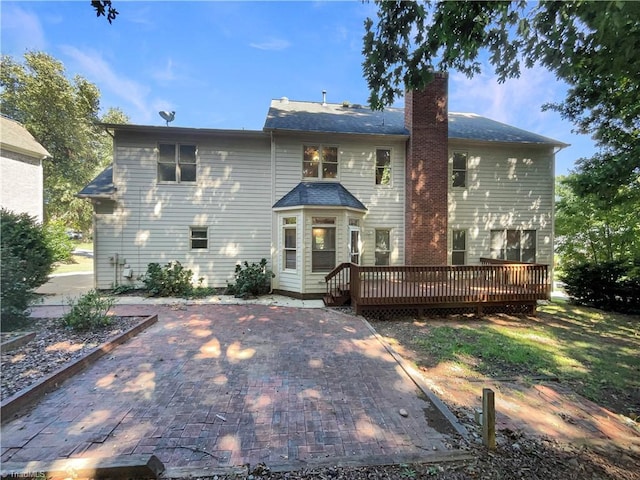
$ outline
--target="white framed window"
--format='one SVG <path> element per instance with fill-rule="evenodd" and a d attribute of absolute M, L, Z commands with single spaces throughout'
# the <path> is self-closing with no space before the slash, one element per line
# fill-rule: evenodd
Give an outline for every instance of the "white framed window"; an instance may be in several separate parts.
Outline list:
<path fill-rule="evenodd" d="M 208 227 L 190 227 L 190 248 L 193 250 L 204 249 L 208 249 Z"/>
<path fill-rule="evenodd" d="M 491 230 L 491 258 L 527 262 L 536 262 L 536 230 Z"/>
<path fill-rule="evenodd" d="M 312 272 L 329 272 L 336 266 L 336 237 L 335 218 L 329 217 L 312 217 Z"/>
<path fill-rule="evenodd" d="M 391 185 L 391 149 L 376 149 L 376 166 L 375 179 L 376 185 L 387 186 Z"/>
<path fill-rule="evenodd" d="M 454 152 L 453 155 L 452 180 L 452 187 L 466 187 L 467 167 L 467 158 L 468 156 L 466 152 Z"/>
<path fill-rule="evenodd" d="M 359 264 L 361 255 L 361 246 L 362 248 L 360 237 L 361 232 L 359 219 L 349 218 L 348 222 L 349 228 L 349 262 Z"/>
<path fill-rule="evenodd" d="M 312 145 L 303 145 L 303 165 L 302 174 L 303 178 L 328 179 L 338 179 L 338 147 L 334 146 Z"/>
<path fill-rule="evenodd" d="M 466 230 L 452 230 L 452 250 L 451 265 L 466 265 Z"/>
<path fill-rule="evenodd" d="M 173 143 L 160 143 L 157 150 L 159 155 L 157 156 L 158 164 L 157 177 L 159 182 L 187 183 L 196 182 L 197 176 L 197 147 L 193 145 Z"/>
<path fill-rule="evenodd" d="M 297 266 L 297 221 L 296 217 L 287 217 L 283 219 L 283 257 L 282 264 L 284 270 L 296 270 Z"/>
<path fill-rule="evenodd" d="M 391 251 L 390 242 L 390 229 L 375 229 L 375 265 L 390 265 L 390 255 Z"/>

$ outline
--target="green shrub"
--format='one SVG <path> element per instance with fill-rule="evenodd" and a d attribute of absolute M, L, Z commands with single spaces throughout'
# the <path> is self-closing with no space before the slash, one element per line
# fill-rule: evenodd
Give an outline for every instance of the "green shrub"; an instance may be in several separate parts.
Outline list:
<path fill-rule="evenodd" d="M 271 287 L 270 280 L 275 276 L 271 270 L 267 269 L 267 260 L 263 258 L 259 263 L 254 263 L 250 264 L 246 261 L 242 264 L 236 265 L 235 272 L 235 283 L 227 285 L 227 293 L 239 297 L 257 296 L 268 293 Z"/>
<path fill-rule="evenodd" d="M 46 283 L 54 263 L 53 254 L 48 245 L 43 227 L 34 218 L 26 214 L 17 214 L 8 210 L 2 209 L 0 213 L 0 237 L 3 255 L 15 257 L 20 263 L 22 280 L 28 288 L 34 289 Z M 4 265 L 4 256 L 1 261 Z"/>
<path fill-rule="evenodd" d="M 68 237 L 64 223 L 60 221 L 52 221 L 45 225 L 44 230 L 45 238 L 50 251 L 52 252 L 54 262 L 61 262 L 70 260 L 74 247 L 74 242 Z"/>
<path fill-rule="evenodd" d="M 212 287 L 207 287 L 203 286 L 204 277 L 200 277 L 198 280 L 198 285 L 195 287 L 193 287 L 189 295 L 192 298 L 203 298 L 215 294 L 216 290 Z"/>
<path fill-rule="evenodd" d="M 628 313 L 640 313 L 640 258 L 633 263 L 617 262 L 606 262 L 601 264 L 585 263 L 579 263 L 563 267 L 564 271 L 560 278 L 565 284 L 565 289 L 567 293 L 575 303 L 587 305 L 606 310 Z"/>
<path fill-rule="evenodd" d="M 136 290 L 136 286 L 131 284 L 122 284 L 116 285 L 112 284 L 112 289 L 111 293 L 115 295 L 122 295 Z"/>
<path fill-rule="evenodd" d="M 62 321 L 64 325 L 75 330 L 85 330 L 99 328 L 109 325 L 111 322 L 111 318 L 108 314 L 109 310 L 116 304 L 116 300 L 112 297 L 101 295 L 97 290 L 92 290 L 75 300 L 71 299 L 67 302 L 71 310 L 62 317 Z"/>
<path fill-rule="evenodd" d="M 2 209 L 0 213 L 0 269 L 1 273 L 0 304 L 1 313 L 0 322 L 2 330 L 8 330 L 19 327 L 27 318 L 27 310 L 30 303 L 35 297 L 33 290 L 46 282 L 53 266 L 53 256 L 47 244 L 42 226 L 32 217 Z"/>
<path fill-rule="evenodd" d="M 0 281 L 1 285 L 0 294 L 1 317 L 0 326 L 2 331 L 9 331 L 21 328 L 25 323 L 28 316 L 28 307 L 35 297 L 33 290 L 28 287 L 24 281 L 22 270 L 22 261 L 14 255 L 6 248 L 2 246 L 0 273 Z"/>
<path fill-rule="evenodd" d="M 170 297 L 173 296 L 188 296 L 192 293 L 193 287 L 191 282 L 193 275 L 192 271 L 182 266 L 180 262 L 176 261 L 172 261 L 163 267 L 157 263 L 150 263 L 145 274 L 141 278 L 146 290 L 150 296 Z"/>

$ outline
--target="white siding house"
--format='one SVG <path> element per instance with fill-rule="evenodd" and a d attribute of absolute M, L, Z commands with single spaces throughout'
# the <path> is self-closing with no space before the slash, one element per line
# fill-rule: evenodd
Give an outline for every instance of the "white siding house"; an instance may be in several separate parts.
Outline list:
<path fill-rule="evenodd" d="M 93 201 L 95 214 L 95 284 L 103 290 L 122 283 L 135 284 L 151 262 L 166 263 L 175 259 L 194 271 L 194 280 L 201 279 L 204 285 L 223 288 L 232 279 L 236 263 L 266 258 L 275 275 L 272 289 L 301 297 L 319 296 L 326 291 L 325 276 L 343 261 L 374 265 L 416 264 L 408 253 L 408 234 L 417 222 L 427 226 L 431 220 L 421 213 L 420 202 L 408 202 L 408 187 L 414 192 L 430 191 L 429 172 L 419 175 L 410 170 L 408 140 L 446 143 L 437 155 L 428 153 L 424 165 L 439 163 L 450 178 L 437 182 L 447 198 L 448 210 L 438 214 L 448 227 L 441 256 L 451 264 L 476 264 L 482 256 L 551 264 L 553 248 L 554 153 L 563 143 L 471 114 L 448 114 L 448 137 L 429 138 L 429 124 L 407 121 L 403 108 L 375 112 L 357 105 L 296 102 L 283 98 L 272 102 L 263 131 L 238 131 L 131 125 L 104 125 L 114 136 L 114 164 L 78 194 Z M 417 250 L 438 248 L 434 239 L 418 238 Z M 411 115 L 424 115 L 419 102 L 413 104 Z"/>
<path fill-rule="evenodd" d="M 19 213 L 24 213 L 36 218 L 40 224 L 43 220 L 43 170 L 42 161 L 51 155 L 20 123 L 0 115 L 0 207 Z"/>

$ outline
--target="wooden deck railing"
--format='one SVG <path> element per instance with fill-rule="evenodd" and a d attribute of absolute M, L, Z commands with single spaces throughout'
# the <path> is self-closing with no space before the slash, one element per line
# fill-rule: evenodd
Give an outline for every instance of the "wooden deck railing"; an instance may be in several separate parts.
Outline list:
<path fill-rule="evenodd" d="M 354 264 L 342 264 L 326 277 L 328 291 L 338 291 L 348 283 L 352 306 L 358 314 L 364 309 L 369 309 L 398 306 L 433 307 L 479 306 L 489 304 L 535 303 L 538 299 L 550 299 L 550 287 L 547 265 L 537 264 L 487 261 L 480 265 L 450 266 L 362 266 Z"/>
<path fill-rule="evenodd" d="M 342 263 L 335 268 L 329 274 L 324 277 L 327 285 L 327 294 L 334 297 L 341 296 L 350 291 L 351 271 L 351 263 Z"/>

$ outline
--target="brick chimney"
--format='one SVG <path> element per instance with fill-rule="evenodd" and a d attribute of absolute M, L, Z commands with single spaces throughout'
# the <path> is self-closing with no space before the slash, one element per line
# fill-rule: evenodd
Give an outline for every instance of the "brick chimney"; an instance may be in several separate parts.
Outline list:
<path fill-rule="evenodd" d="M 448 191 L 448 73 L 436 73 L 434 80 L 421 91 L 407 91 L 405 95 L 405 125 L 411 135 L 407 143 L 406 159 L 405 258 L 406 265 L 447 265 Z"/>

